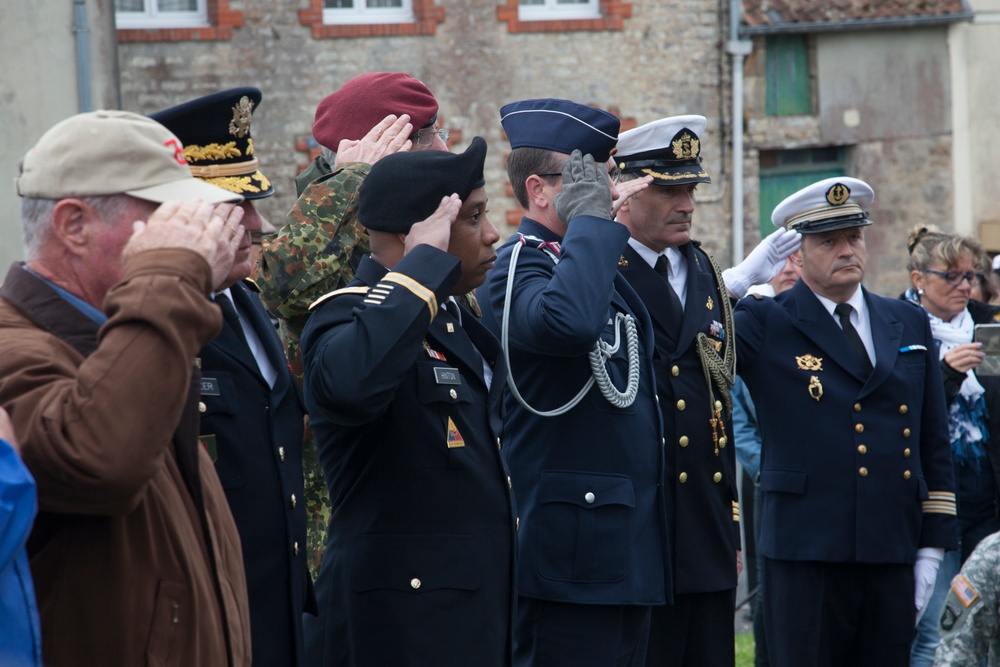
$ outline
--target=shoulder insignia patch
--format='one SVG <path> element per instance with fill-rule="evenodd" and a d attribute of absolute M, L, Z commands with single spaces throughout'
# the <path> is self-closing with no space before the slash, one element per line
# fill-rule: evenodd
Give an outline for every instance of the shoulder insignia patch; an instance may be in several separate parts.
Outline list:
<path fill-rule="evenodd" d="M 964 574 L 959 574 L 952 582 L 951 590 L 959 601 L 967 608 L 972 605 L 979 596 L 979 594 L 969 581 Z"/>

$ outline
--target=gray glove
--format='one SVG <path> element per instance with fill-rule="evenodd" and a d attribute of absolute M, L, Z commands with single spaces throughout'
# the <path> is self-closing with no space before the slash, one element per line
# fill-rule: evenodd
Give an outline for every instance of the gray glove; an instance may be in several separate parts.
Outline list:
<path fill-rule="evenodd" d="M 559 219 L 567 224 L 576 216 L 587 215 L 608 219 L 610 215 L 612 201 L 608 174 L 603 165 L 597 165 L 590 154 L 583 156 L 580 150 L 575 150 L 564 162 L 562 168 L 562 191 L 554 197 L 554 205 Z"/>

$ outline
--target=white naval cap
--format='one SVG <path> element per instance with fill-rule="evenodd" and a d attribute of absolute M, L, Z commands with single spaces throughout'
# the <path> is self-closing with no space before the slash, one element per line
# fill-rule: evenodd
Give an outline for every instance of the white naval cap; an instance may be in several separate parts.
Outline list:
<path fill-rule="evenodd" d="M 698 115 L 680 115 L 657 120 L 621 133 L 618 138 L 617 152 L 614 157 L 617 166 L 623 171 L 636 174 L 653 176 L 655 185 L 678 185 L 712 181 L 701 165 L 701 138 L 707 126 L 706 117 Z"/>
<path fill-rule="evenodd" d="M 874 191 L 867 183 L 859 179 L 848 177 L 833 177 L 812 184 L 791 195 L 778 204 L 772 214 L 772 221 L 775 227 L 798 231 L 803 234 L 818 233 L 873 224 L 865 210 L 874 200 Z"/>

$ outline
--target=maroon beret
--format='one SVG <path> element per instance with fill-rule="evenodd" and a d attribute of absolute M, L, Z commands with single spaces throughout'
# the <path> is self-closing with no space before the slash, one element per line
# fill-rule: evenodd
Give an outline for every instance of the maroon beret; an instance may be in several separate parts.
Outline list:
<path fill-rule="evenodd" d="M 409 114 L 414 131 L 428 125 L 435 119 L 438 111 L 438 103 L 428 88 L 418 80 L 405 73 L 375 72 L 361 75 L 350 80 L 338 90 L 324 98 L 318 106 L 314 117 L 313 136 L 320 145 L 336 151 L 342 139 L 360 140 L 377 124 L 390 114 L 400 115 Z"/>

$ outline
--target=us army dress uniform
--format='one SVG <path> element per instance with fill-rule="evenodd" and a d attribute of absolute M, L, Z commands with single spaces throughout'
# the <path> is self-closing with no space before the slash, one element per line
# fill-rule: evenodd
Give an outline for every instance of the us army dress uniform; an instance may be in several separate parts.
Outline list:
<path fill-rule="evenodd" d="M 202 378 L 200 438 L 212 457 L 240 535 L 248 589 L 254 665 L 282 667 L 302 664 L 303 652 L 302 614 L 315 612 L 315 599 L 306 561 L 302 453 L 304 410 L 299 388 L 289 372 L 281 342 L 251 282 L 236 282 L 228 290 L 235 311 L 224 311 L 223 331 L 199 353 Z M 259 169 L 250 130 L 252 114 L 262 97 L 257 88 L 237 88 L 199 98 L 152 115 L 154 119 L 171 129 L 184 144 L 185 156 L 195 176 L 253 200 L 273 195 L 274 189 Z M 275 371 L 272 385 L 246 342 L 250 337 L 259 340 L 261 361 Z"/>
<path fill-rule="evenodd" d="M 263 377 L 256 361 L 232 322 L 224 320 L 222 333 L 201 351 L 201 440 L 212 456 L 240 534 L 247 577 L 255 665 L 302 664 L 303 642 L 301 617 L 306 608 L 315 612 L 315 600 L 305 558 L 305 517 L 301 447 L 304 409 L 297 384 L 288 371 L 282 345 L 252 286 L 241 282 L 229 288 L 235 307 L 263 344 L 268 359 L 277 374 L 272 388 Z"/>
<path fill-rule="evenodd" d="M 578 604 L 581 615 L 602 605 L 630 607 L 665 604 L 669 592 L 669 552 L 662 481 L 662 432 L 652 371 L 653 329 L 641 301 L 617 270 L 617 261 L 629 236 L 627 228 L 608 219 L 580 215 L 571 221 L 564 239 L 531 218 L 523 217 L 517 232 L 499 250 L 495 267 L 477 293 L 485 325 L 500 337 L 508 271 L 514 273 L 509 331 L 510 361 L 517 388 L 528 404 L 543 412 L 563 406 L 578 393 L 592 375 L 588 354 L 598 339 L 612 345 L 616 337 L 614 321 L 620 312 L 634 317 L 638 333 L 639 383 L 634 403 L 624 408 L 614 407 L 594 386 L 577 406 L 559 416 L 541 417 L 528 411 L 510 395 L 506 398 L 505 445 L 520 513 L 518 595 L 543 610 L 543 601 Z M 610 137 L 592 129 L 604 119 L 590 117 L 610 114 L 560 100 L 535 100 L 508 105 L 500 111 L 512 146 L 545 146 L 546 137 L 565 148 L 548 145 L 548 149 L 569 154 L 574 147 L 593 154 L 598 163 L 606 159 L 618 132 L 616 117 Z M 523 657 L 515 664 L 582 664 L 567 655 L 545 657 L 542 647 L 528 645 L 536 639 L 519 636 Z M 628 364 L 624 340 L 605 366 L 615 387 L 625 388 Z M 510 264 L 513 251 L 523 236 L 527 241 L 520 249 L 515 271 Z"/>
<path fill-rule="evenodd" d="M 352 665 L 380 666 L 477 665 L 498 667 L 510 664 L 514 591 L 515 512 L 509 474 L 501 456 L 501 401 L 505 369 L 497 341 L 464 306 L 460 322 L 443 307 L 462 272 L 459 257 L 419 244 L 389 270 L 368 256 L 363 259 L 352 283 L 317 301 L 303 333 L 306 402 L 330 493 L 332 513 L 327 545 L 317 582 L 320 618 L 305 620 L 310 666 Z M 406 172 L 415 189 L 428 191 L 434 212 L 442 188 L 466 197 L 473 188 L 434 180 L 424 170 L 422 179 L 414 178 Z M 372 230 L 377 222 L 365 212 L 370 189 L 383 186 L 385 167 L 400 160 L 376 163 L 361 189 L 360 221 Z M 463 156 L 434 151 L 398 155 L 407 160 L 460 160 Z M 473 144 L 480 152 L 478 174 L 481 187 L 485 143 L 480 139 Z M 397 212 L 406 210 L 398 195 L 383 207 Z M 494 380 L 488 384 L 484 360 Z M 470 168 L 457 163 L 461 175 Z"/>
<path fill-rule="evenodd" d="M 878 296 L 860 287 L 869 312 L 875 362 L 869 375 L 846 334 L 802 279 L 794 287 L 772 299 L 745 298 L 735 308 L 739 370 L 756 404 L 763 444 L 761 459 L 762 522 L 759 548 L 766 561 L 813 564 L 822 572 L 851 570 L 864 584 L 835 591 L 825 603 L 829 607 L 858 595 L 872 601 L 886 601 L 882 616 L 912 629 L 914 621 L 912 565 L 920 547 L 956 548 L 957 530 L 946 411 L 937 353 L 925 313 L 910 303 Z M 769 658 L 774 665 L 827 664 L 836 653 L 851 647 L 836 646 L 826 632 L 791 636 L 779 630 L 812 612 L 818 591 L 798 583 L 798 591 L 768 569 L 765 604 Z M 802 196 L 788 216 L 803 234 L 869 224 L 860 207 L 872 199 L 847 200 L 839 188 L 871 189 L 856 178 L 834 183 L 820 182 Z M 909 639 L 905 638 L 897 660 L 876 658 L 883 645 L 866 649 L 875 664 L 906 664 L 909 656 Z M 841 619 L 844 628 L 876 619 Z M 775 210 L 775 224 L 786 224 L 785 209 Z M 909 595 L 898 595 L 901 581 L 904 589 L 908 577 Z"/>
<path fill-rule="evenodd" d="M 713 262 L 695 240 L 677 247 L 686 262 L 686 300 L 682 311 L 677 308 L 670 284 L 651 265 L 656 252 L 632 239 L 621 255 L 619 270 L 643 301 L 650 314 L 656 343 L 653 363 L 665 435 L 664 476 L 673 559 L 675 604 L 653 609 L 647 665 L 732 664 L 734 659 L 732 618 L 737 580 L 736 552 L 740 549 L 739 508 L 728 386 L 708 385 L 702 360 L 723 369 L 726 348 L 734 345 L 729 301 Z M 662 119 L 622 133 L 614 160 L 622 172 L 655 176 L 650 188 L 711 182 L 701 163 L 699 135 L 704 133 L 705 118 L 692 115 Z"/>

